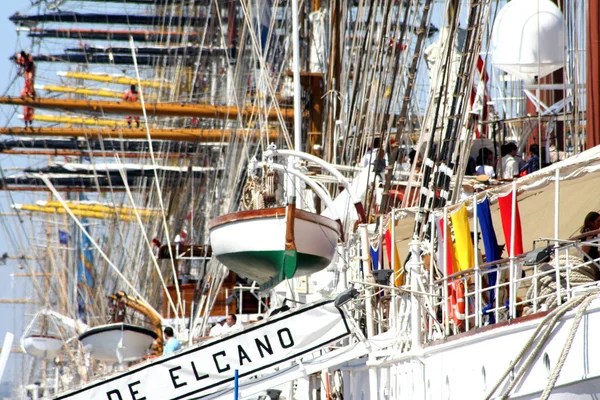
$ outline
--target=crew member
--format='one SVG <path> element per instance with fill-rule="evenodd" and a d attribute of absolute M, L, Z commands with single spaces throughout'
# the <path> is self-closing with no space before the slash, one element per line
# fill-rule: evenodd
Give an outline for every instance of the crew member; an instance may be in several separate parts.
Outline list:
<path fill-rule="evenodd" d="M 174 332 L 172 328 L 171 327 L 167 327 L 164 329 L 165 345 L 163 349 L 163 355 L 165 355 L 171 353 L 180 349 L 181 347 L 179 340 L 174 337 Z"/>
<path fill-rule="evenodd" d="M 33 107 L 32 107 L 25 105 L 23 107 L 23 117 L 25 125 L 25 128 L 30 127 L 32 127 L 34 115 L 34 111 Z M 24 97 L 30 96 L 30 94 L 26 91 L 25 87 L 21 92 L 21 96 Z"/>
<path fill-rule="evenodd" d="M 123 98 L 124 101 L 133 102 L 137 102 L 138 100 L 138 92 L 136 88 L 136 85 L 131 85 L 130 90 L 128 90 L 125 94 Z M 127 116 L 126 119 L 129 128 L 131 128 L 131 124 L 132 118 L 134 119 L 136 123 L 136 127 L 139 128 L 140 126 L 140 117 L 138 116 Z"/>
<path fill-rule="evenodd" d="M 35 67 L 33 56 L 25 51 L 21 51 L 16 58 L 16 63 L 20 66 L 19 74 L 24 76 L 25 83 L 24 88 L 21 94 L 24 97 L 28 96 L 32 97 L 36 96 L 34 87 Z"/>
<path fill-rule="evenodd" d="M 228 314 L 226 318 L 221 330 L 221 334 L 229 333 L 229 332 L 240 329 L 242 327 L 241 326 L 237 324 L 237 318 L 235 314 Z"/>
<path fill-rule="evenodd" d="M 600 228 L 600 213 L 593 211 L 587 214 L 584 220 L 583 226 L 580 231 L 582 234 L 599 230 Z M 600 252 L 598 246 L 592 243 L 589 245 L 585 245 L 581 247 L 582 251 L 593 260 L 596 264 L 600 258 Z M 583 239 L 587 242 L 591 242 L 596 241 L 598 235 L 591 235 Z M 596 281 L 600 276 L 600 270 L 596 272 Z"/>

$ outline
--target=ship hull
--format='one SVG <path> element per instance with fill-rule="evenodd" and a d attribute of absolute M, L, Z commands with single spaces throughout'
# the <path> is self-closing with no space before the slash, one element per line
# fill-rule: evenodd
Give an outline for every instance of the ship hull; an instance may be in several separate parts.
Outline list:
<path fill-rule="evenodd" d="M 372 354 L 369 362 L 358 364 L 342 366 L 344 393 L 353 395 L 347 398 L 394 399 L 484 399 L 518 355 L 542 320 L 543 314 L 536 318 L 521 318 L 514 321 L 482 328 L 478 332 L 463 334 L 442 343 L 426 346 L 420 355 L 398 354 L 396 359 L 378 357 L 377 353 Z M 588 308 L 576 332 L 570 349 L 550 397 L 554 400 L 597 399 L 600 392 L 600 360 L 596 355 L 600 353 L 600 343 L 595 339 L 600 328 L 600 299 L 595 299 Z M 529 400 L 540 398 L 567 342 L 567 337 L 572 328 L 575 312 L 569 312 L 557 325 L 549 340 L 539 353 L 531 367 L 507 398 Z M 511 381 L 510 374 L 492 398 L 498 398 Z M 512 374 L 518 374 L 520 363 Z"/>

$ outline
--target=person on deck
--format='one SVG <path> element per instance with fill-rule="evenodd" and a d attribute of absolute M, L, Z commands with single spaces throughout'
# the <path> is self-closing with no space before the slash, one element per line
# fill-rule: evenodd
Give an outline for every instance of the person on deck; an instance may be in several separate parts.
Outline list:
<path fill-rule="evenodd" d="M 587 214 L 584 220 L 584 224 L 580 231 L 582 234 L 587 232 L 591 232 L 600 229 L 600 213 L 593 211 Z M 581 249 L 590 259 L 594 260 L 598 260 L 600 257 L 600 252 L 598 246 L 590 246 L 584 245 Z M 584 241 L 591 241 L 597 238 L 597 235 L 592 235 L 585 238 Z M 600 280 L 600 269 L 596 273 L 596 280 Z"/>
<path fill-rule="evenodd" d="M 376 187 L 383 184 L 384 180 L 385 169 L 388 165 L 388 156 L 383 147 L 381 147 L 381 138 L 375 137 L 373 140 L 373 145 L 363 156 L 360 161 L 361 166 L 371 168 L 376 177 Z"/>
<path fill-rule="evenodd" d="M 532 173 L 540 169 L 540 160 L 538 155 L 539 153 L 539 145 L 535 144 L 532 144 L 529 149 L 529 157 L 525 164 L 520 169 L 520 173 L 522 174 L 526 172 L 528 174 Z"/>
<path fill-rule="evenodd" d="M 493 152 L 487 148 L 482 148 L 479 153 L 476 160 L 476 171 L 475 169 L 477 175 L 486 175 L 491 178 L 495 178 L 495 174 L 493 166 L 492 167 L 494 157 Z"/>
<path fill-rule="evenodd" d="M 225 323 L 222 328 L 221 334 L 222 333 L 229 333 L 232 331 L 239 329 L 240 327 L 237 323 L 237 318 L 235 314 L 228 314 L 226 318 Z"/>
<path fill-rule="evenodd" d="M 35 97 L 36 95 L 34 86 L 35 68 L 34 60 L 32 55 L 22 50 L 17 56 L 15 61 L 19 66 L 19 75 L 23 74 L 25 82 L 23 91 L 21 93 L 21 97 Z"/>
<path fill-rule="evenodd" d="M 138 92 L 136 86 L 137 85 L 131 85 L 130 90 L 127 91 L 123 97 L 123 100 L 129 102 L 137 102 L 138 100 Z M 136 127 L 139 128 L 140 126 L 140 118 L 139 116 L 135 116 L 133 117 L 128 115 L 126 118 L 126 122 L 127 122 L 129 128 L 131 128 L 131 124 L 132 118 L 136 123 Z"/>
<path fill-rule="evenodd" d="M 501 165 L 501 174 L 497 172 L 497 175 L 502 177 L 502 179 L 506 179 L 508 180 L 513 179 L 519 176 L 519 168 L 518 163 L 515 157 L 518 149 L 515 143 L 511 142 L 503 145 L 501 149 L 502 156 Z"/>
<path fill-rule="evenodd" d="M 220 319 L 210 330 L 209 336 L 211 336 L 212 337 L 221 335 L 223 332 L 223 327 L 226 319 L 224 318 Z"/>
<path fill-rule="evenodd" d="M 384 161 L 379 161 L 380 156 L 379 152 L 381 145 L 381 138 L 375 137 L 373 141 L 373 145 L 363 156 L 360 162 L 362 167 L 367 167 L 374 164 L 376 172 L 380 172 L 382 170 L 387 166 L 388 162 L 387 158 L 387 154 L 384 153 L 381 159 Z M 385 165 L 378 165 L 383 164 Z"/>
<path fill-rule="evenodd" d="M 163 349 L 163 355 L 169 354 L 174 352 L 180 349 L 181 347 L 179 340 L 174 337 L 174 332 L 172 328 L 171 327 L 167 327 L 164 329 L 165 345 Z"/>

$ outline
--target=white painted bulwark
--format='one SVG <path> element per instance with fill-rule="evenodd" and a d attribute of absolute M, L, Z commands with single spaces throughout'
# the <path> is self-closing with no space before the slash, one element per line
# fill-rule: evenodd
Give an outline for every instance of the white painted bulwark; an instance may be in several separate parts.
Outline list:
<path fill-rule="evenodd" d="M 157 337 L 156 333 L 151 330 L 137 326 L 120 323 L 116 323 L 92 328 L 80 335 L 79 340 L 84 345 L 84 350 L 97 360 L 112 362 L 134 361 L 143 358 L 148 352 L 154 341 Z"/>
<path fill-rule="evenodd" d="M 421 354 L 397 354 L 397 359 L 380 357 L 379 362 L 373 363 L 377 378 L 376 386 L 380 388 L 378 399 L 415 399 L 420 385 L 425 394 L 424 399 L 447 400 L 484 399 L 527 342 L 543 318 L 535 319 L 494 328 L 460 338 L 452 339 L 445 343 L 431 345 L 424 348 Z M 554 400 L 594 400 L 600 392 L 600 345 L 594 333 L 600 331 L 600 298 L 591 303 L 576 333 L 570 350 L 550 398 Z M 511 393 L 509 399 L 538 399 L 546 386 L 563 350 L 574 319 L 574 311 L 563 318 L 526 375 Z M 367 399 L 369 375 L 363 364 L 362 368 L 342 366 L 344 377 L 344 399 L 349 400 L 361 400 L 361 392 Z M 506 386 L 505 382 L 492 398 L 499 398 Z M 522 364 L 517 364 L 516 373 Z"/>
<path fill-rule="evenodd" d="M 249 381 L 258 374 L 271 372 L 287 363 L 345 337 L 350 334 L 350 330 L 341 311 L 334 306 L 333 301 L 325 301 L 287 313 L 283 313 L 222 338 L 203 343 L 171 355 L 154 359 L 134 367 L 128 371 L 89 384 L 56 397 L 56 399 L 83 400 L 116 400 L 133 399 L 137 400 L 194 399 L 227 388 L 234 378 L 234 371 L 238 370 L 241 383 Z"/>

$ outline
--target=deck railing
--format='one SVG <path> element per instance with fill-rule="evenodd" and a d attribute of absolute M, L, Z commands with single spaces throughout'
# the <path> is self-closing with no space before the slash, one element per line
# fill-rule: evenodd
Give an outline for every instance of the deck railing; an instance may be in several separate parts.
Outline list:
<path fill-rule="evenodd" d="M 423 296 L 423 308 L 430 308 L 422 312 L 423 322 L 426 332 L 423 339 L 427 342 L 440 338 L 439 331 L 440 323 L 444 328 L 444 336 L 449 336 L 499 322 L 545 311 L 563 303 L 587 290 L 598 287 L 594 277 L 600 263 L 600 259 L 592 260 L 582 251 L 582 246 L 600 246 L 600 238 L 589 241 L 556 241 L 552 239 L 542 239 L 552 245 L 550 260 L 531 265 L 525 265 L 525 255 L 483 264 L 479 268 L 458 272 L 430 283 L 428 292 L 430 296 Z M 457 308 L 461 298 L 464 298 L 464 315 L 457 315 Z M 464 291 L 464 296 L 458 295 L 457 291 Z"/>

